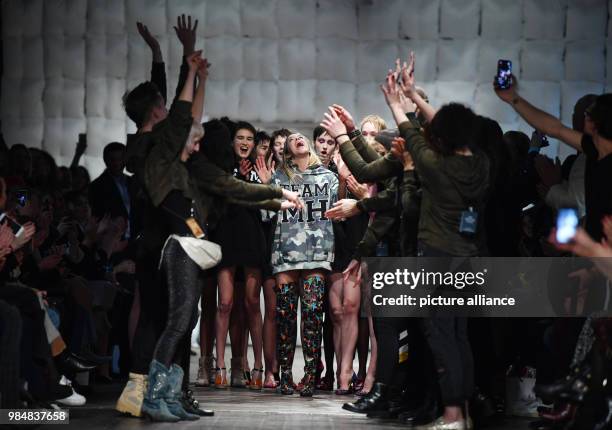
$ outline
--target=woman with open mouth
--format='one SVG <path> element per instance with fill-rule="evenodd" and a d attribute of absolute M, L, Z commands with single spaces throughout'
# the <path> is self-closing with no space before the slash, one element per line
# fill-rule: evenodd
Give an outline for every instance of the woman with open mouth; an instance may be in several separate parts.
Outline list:
<path fill-rule="evenodd" d="M 244 388 L 247 382 L 244 373 L 249 369 L 243 369 L 244 324 L 234 321 L 230 329 L 230 313 L 233 317 L 239 317 L 243 312 L 231 312 L 236 300 L 235 306 L 245 305 L 247 322 L 253 344 L 254 360 L 254 367 L 249 385 L 250 389 L 261 389 L 263 376 L 262 353 L 263 346 L 262 333 L 262 317 L 260 307 L 261 279 L 261 269 L 265 263 L 265 240 L 262 228 L 260 210 L 231 204 L 227 209 L 226 213 L 212 235 L 213 240 L 221 245 L 223 256 L 219 266 L 217 277 L 219 298 L 216 322 L 216 342 L 217 364 L 215 379 L 215 388 L 226 388 L 229 384 L 233 387 Z M 255 128 L 247 122 L 237 122 L 234 126 L 232 145 L 235 158 L 234 176 L 249 182 L 261 182 L 253 169 L 249 158 L 255 147 Z M 225 350 L 228 331 L 231 331 L 232 343 L 231 378 L 228 385 L 225 363 Z M 244 302 L 235 294 L 237 282 L 244 281 Z M 241 269 L 243 273 L 237 273 L 237 269 Z"/>
<path fill-rule="evenodd" d="M 301 300 L 302 344 L 305 363 L 303 385 L 300 396 L 311 397 L 315 389 L 315 377 L 321 353 L 323 318 L 323 304 L 326 276 L 334 259 L 334 234 L 331 220 L 325 217 L 325 211 L 337 200 L 338 182 L 336 175 L 324 167 L 308 139 L 300 133 L 293 133 L 287 139 L 283 155 L 283 163 L 272 176 L 272 183 L 297 192 L 303 197 L 304 209 L 278 213 L 272 248 L 272 267 L 277 283 L 277 358 L 280 369 L 280 393 L 288 395 L 293 393 L 292 367 L 297 335 L 297 300 Z"/>

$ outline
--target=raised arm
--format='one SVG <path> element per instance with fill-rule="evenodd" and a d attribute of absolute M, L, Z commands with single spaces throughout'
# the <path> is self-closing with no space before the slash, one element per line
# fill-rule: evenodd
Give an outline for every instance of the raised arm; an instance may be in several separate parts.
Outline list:
<path fill-rule="evenodd" d="M 230 201 L 239 201 L 260 202 L 283 198 L 294 203 L 297 207 L 301 207 L 302 203 L 297 194 L 277 186 L 251 183 L 236 178 L 231 174 L 224 171 L 206 158 L 203 154 L 196 154 L 190 164 L 190 175 L 196 186 L 205 192 L 223 197 Z M 261 205 L 256 207 L 270 208 Z M 270 210 L 279 210 L 276 207 Z"/>
<path fill-rule="evenodd" d="M 203 59 L 198 68 L 197 73 L 198 79 L 198 83 L 192 107 L 192 116 L 196 122 L 201 122 L 203 114 L 204 109 L 205 91 L 206 83 L 208 75 L 208 69 L 210 65 L 207 60 L 208 59 Z"/>
<path fill-rule="evenodd" d="M 329 112 L 325 114 L 325 118 L 321 124 L 327 131 L 340 145 L 340 151 L 342 158 L 357 181 L 362 183 L 369 182 L 375 182 L 399 175 L 403 169 L 402 163 L 389 157 L 380 158 L 370 163 L 365 162 L 354 146 L 348 136 L 346 128 L 336 113 L 336 111 L 331 106 Z"/>
<path fill-rule="evenodd" d="M 150 81 L 156 85 L 165 102 L 167 101 L 167 92 L 165 67 L 162 54 L 159 43 L 156 38 L 152 36 L 147 26 L 140 22 L 137 22 L 138 31 L 140 35 L 151 50 L 152 54 L 152 60 L 151 77 Z"/>
<path fill-rule="evenodd" d="M 376 160 L 381 157 L 365 140 L 358 129 L 356 129 L 354 120 L 350 112 L 340 105 L 336 104 L 332 106 L 339 118 L 346 127 L 346 132 L 350 133 L 351 139 L 356 149 L 366 162 L 371 162 Z"/>
<path fill-rule="evenodd" d="M 183 47 L 183 60 L 180 69 L 175 98 L 178 98 L 180 90 L 183 86 L 187 78 L 188 71 L 187 58 L 195 51 L 196 32 L 198 21 L 196 19 L 192 26 L 191 16 L 186 17 L 182 15 L 177 18 L 177 26 L 174 27 L 176 34 Z"/>
<path fill-rule="evenodd" d="M 560 140 L 578 150 L 582 152 L 582 147 L 581 143 L 583 134 L 567 127 L 557 118 L 539 109 L 531 104 L 520 96 L 517 91 L 518 85 L 517 79 L 513 77 L 513 83 L 508 89 L 504 90 L 498 88 L 494 85 L 495 92 L 499 98 L 507 103 L 528 123 L 537 130 L 547 135 Z"/>
<path fill-rule="evenodd" d="M 403 95 L 411 100 L 417 107 L 423 115 L 427 122 L 431 122 L 437 111 L 426 101 L 422 98 L 416 90 L 414 71 L 415 67 L 415 56 L 413 51 L 410 54 L 408 63 L 404 62 L 403 66 L 399 68 L 399 58 L 396 62 L 396 70 L 395 79 L 397 80 L 400 75 L 401 77 L 400 84 Z M 403 109 L 405 114 L 406 113 L 405 109 Z"/>

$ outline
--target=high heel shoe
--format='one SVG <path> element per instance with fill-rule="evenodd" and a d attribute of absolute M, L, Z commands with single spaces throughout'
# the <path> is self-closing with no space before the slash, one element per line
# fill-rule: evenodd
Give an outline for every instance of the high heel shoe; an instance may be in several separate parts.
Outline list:
<path fill-rule="evenodd" d="M 221 389 L 225 389 L 228 387 L 227 376 L 226 368 L 225 367 L 219 368 L 218 366 L 215 370 L 215 388 Z"/>
<path fill-rule="evenodd" d="M 333 391 L 334 379 L 334 375 L 332 374 L 326 374 L 319 382 L 316 386 L 316 389 L 320 391 Z"/>
<path fill-rule="evenodd" d="M 263 376 L 264 372 L 263 368 L 260 369 L 254 368 L 251 373 L 251 377 L 249 387 L 249 389 L 254 390 L 261 390 L 263 387 Z"/>
<path fill-rule="evenodd" d="M 303 397 L 311 397 L 314 395 L 315 387 L 315 379 L 316 377 L 312 375 L 306 375 L 302 381 L 302 388 L 300 391 L 300 396 Z"/>
<path fill-rule="evenodd" d="M 278 389 L 282 395 L 292 395 L 294 392 L 294 386 L 293 381 L 292 374 L 290 370 L 282 370 L 280 373 L 280 383 Z"/>

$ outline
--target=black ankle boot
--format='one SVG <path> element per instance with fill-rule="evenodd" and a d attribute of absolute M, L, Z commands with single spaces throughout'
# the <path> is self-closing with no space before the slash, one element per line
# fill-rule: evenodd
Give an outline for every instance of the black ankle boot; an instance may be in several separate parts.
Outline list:
<path fill-rule="evenodd" d="M 343 405 L 343 409 L 357 413 L 369 413 L 375 411 L 384 411 L 388 410 L 389 404 L 387 397 L 388 389 L 388 385 L 381 383 L 376 383 L 368 395 L 363 397 L 352 403 L 346 403 Z"/>
<path fill-rule="evenodd" d="M 189 413 L 201 416 L 214 416 L 214 411 L 205 409 L 201 409 L 199 406 L 199 402 L 193 397 L 193 392 L 190 390 L 185 390 L 181 398 L 181 403 L 184 409 Z"/>

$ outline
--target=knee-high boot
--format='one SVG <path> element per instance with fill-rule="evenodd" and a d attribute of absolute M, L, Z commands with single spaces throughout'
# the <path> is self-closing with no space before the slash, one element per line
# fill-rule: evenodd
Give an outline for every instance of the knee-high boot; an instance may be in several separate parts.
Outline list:
<path fill-rule="evenodd" d="M 317 365 L 320 359 L 321 351 L 323 319 L 323 301 L 325 285 L 323 279 L 318 276 L 313 276 L 304 280 L 302 285 L 301 298 L 302 303 L 301 310 L 303 326 L 301 339 L 305 363 L 304 369 L 305 373 L 304 388 L 300 394 L 303 396 L 312 396 L 314 391 L 316 371 Z"/>
<path fill-rule="evenodd" d="M 282 394 L 293 394 L 292 365 L 295 351 L 297 332 L 297 316 L 298 296 L 297 285 L 294 283 L 280 284 L 277 294 L 277 310 L 276 314 L 277 322 L 277 358 L 280 370 L 280 390 Z"/>

